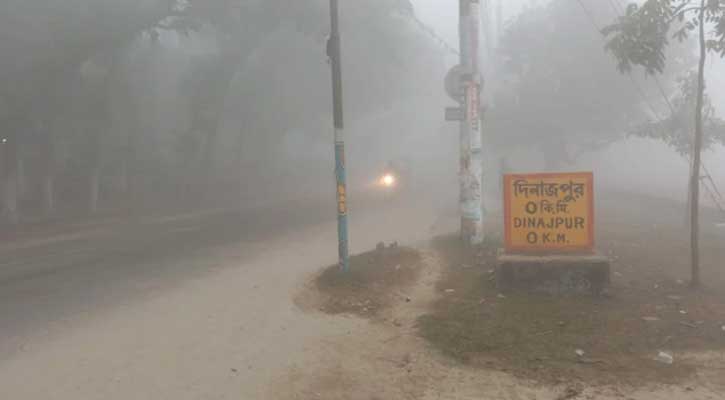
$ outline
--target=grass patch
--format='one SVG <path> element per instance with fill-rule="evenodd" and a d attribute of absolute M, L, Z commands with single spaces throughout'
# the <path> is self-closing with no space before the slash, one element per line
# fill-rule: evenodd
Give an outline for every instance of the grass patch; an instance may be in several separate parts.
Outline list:
<path fill-rule="evenodd" d="M 324 312 L 331 314 L 352 314 L 369 317 L 377 314 L 395 301 L 405 301 L 397 291 L 414 282 L 418 275 L 421 256 L 416 250 L 410 248 L 394 246 L 380 247 L 376 250 L 351 257 L 350 262 L 350 268 L 348 272 L 342 272 L 337 265 L 329 266 L 317 277 L 316 282 L 317 289 L 324 297 L 320 309 Z"/>
<path fill-rule="evenodd" d="M 725 348 L 725 333 L 721 330 L 725 317 L 725 301 L 715 293 L 706 292 L 692 293 L 677 283 L 664 280 L 651 290 L 625 285 L 613 288 L 611 298 L 600 298 L 581 296 L 556 296 L 513 293 L 504 297 L 497 292 L 493 275 L 499 239 L 490 239 L 481 248 L 467 249 L 462 247 L 458 238 L 453 236 L 435 239 L 434 246 L 444 262 L 444 273 L 437 287 L 441 294 L 430 313 L 419 318 L 420 334 L 447 355 L 465 364 L 503 370 L 524 378 L 549 383 L 584 381 L 590 383 L 635 385 L 653 381 L 673 383 L 691 375 L 696 369 L 679 357 L 683 351 Z M 653 360 L 660 350 L 675 354 L 675 363 L 669 366 Z M 644 321 L 643 317 L 656 317 L 657 321 Z M 576 355 L 578 349 L 585 351 L 583 356 Z"/>

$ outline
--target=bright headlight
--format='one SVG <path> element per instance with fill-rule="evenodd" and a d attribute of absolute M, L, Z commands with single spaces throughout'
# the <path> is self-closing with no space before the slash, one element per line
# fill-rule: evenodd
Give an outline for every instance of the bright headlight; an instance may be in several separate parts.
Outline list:
<path fill-rule="evenodd" d="M 396 180 L 395 176 L 394 176 L 391 174 L 385 174 L 381 179 L 382 186 L 383 185 L 389 187 L 393 186 L 395 184 Z"/>

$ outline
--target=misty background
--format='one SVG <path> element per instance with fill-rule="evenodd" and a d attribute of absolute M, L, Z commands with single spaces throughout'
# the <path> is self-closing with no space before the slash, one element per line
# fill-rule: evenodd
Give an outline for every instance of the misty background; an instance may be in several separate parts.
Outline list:
<path fill-rule="evenodd" d="M 0 119 L 2 126 L 2 216 L 7 224 L 75 214 L 80 215 L 171 207 L 197 207 L 266 203 L 329 194 L 324 201 L 334 201 L 330 74 L 325 48 L 329 27 L 327 1 L 133 0 L 118 2 L 107 0 L 5 0 L 0 6 Z M 516 171 L 592 169 L 599 184 L 618 190 L 632 190 L 685 200 L 688 162 L 672 143 L 643 135 L 638 127 L 670 113 L 654 82 L 640 70 L 632 74 L 645 95 L 639 96 L 628 77 L 619 73 L 592 22 L 574 1 L 505 1 L 499 22 L 494 2 L 490 2 L 483 58 L 487 70 L 485 138 L 487 157 L 485 172 L 487 203 L 496 204 L 500 166 Z M 364 193 L 390 160 L 403 160 L 415 174 L 413 179 L 436 183 L 436 192 L 457 200 L 458 124 L 443 121 L 443 108 L 453 105 L 443 91 L 443 76 L 456 61 L 458 8 L 456 0 L 367 0 L 342 2 L 343 77 L 350 190 Z M 690 42 L 672 48 L 673 64 L 660 79 L 668 96 L 676 100 L 681 81 L 694 66 L 694 48 Z M 725 63 L 711 59 L 708 64 L 708 93 L 719 118 L 725 116 Z M 719 185 L 725 188 L 725 151 L 716 139 L 703 159 Z M 612 23 L 617 15 L 607 2 L 587 0 L 598 27 Z"/>
<path fill-rule="evenodd" d="M 681 189 L 687 185 L 689 162 L 664 142 L 657 140 L 628 137 L 577 160 L 570 168 L 594 170 L 598 185 L 604 184 L 615 190 L 623 190 L 668 197 L 683 201 L 688 194 Z M 420 19 L 432 27 L 453 47 L 458 48 L 458 10 L 456 0 L 413 0 Z M 595 12 L 594 19 L 595 26 L 589 21 L 585 11 L 572 1 L 567 5 L 573 17 L 582 23 L 569 28 L 571 35 L 584 35 L 589 40 L 598 40 L 594 31 L 611 23 L 618 16 L 629 1 L 617 0 L 583 0 L 588 12 Z M 725 60 L 710 55 L 706 64 L 707 91 L 712 100 L 716 115 L 720 118 L 725 118 Z M 504 0 L 500 1 L 482 1 L 484 15 L 488 7 L 491 15 L 495 18 L 500 2 L 503 32 L 513 24 L 522 11 L 544 7 L 551 4 L 551 0 Z M 725 146 L 714 145 L 703 152 L 703 160 L 719 187 L 725 186 Z M 645 89 L 660 117 L 665 117 L 669 112 L 666 103 L 652 82 L 652 77 L 645 77 L 643 70 L 635 71 L 635 78 Z M 537 156 L 520 156 L 519 165 L 522 170 L 536 170 L 542 163 L 531 160 Z M 595 64 L 590 60 L 582 59 L 581 69 L 592 68 Z M 613 71 L 616 62 L 599 56 L 598 60 L 608 62 Z M 457 64 L 457 57 L 450 57 L 446 60 L 449 66 Z M 620 79 L 627 85 L 629 80 L 625 75 Z M 581 31 L 583 25 L 589 25 L 589 31 Z M 491 85 L 491 76 L 486 76 L 487 84 Z M 711 204 L 710 199 L 705 196 L 704 202 Z M 493 133 L 505 135 L 504 131 Z M 568 27 L 559 27 L 565 32 Z M 667 96 L 674 96 L 673 90 Z M 489 154 L 489 160 L 496 154 Z M 496 167 L 492 164 L 488 170 Z M 689 52 L 696 52 L 695 47 Z"/>

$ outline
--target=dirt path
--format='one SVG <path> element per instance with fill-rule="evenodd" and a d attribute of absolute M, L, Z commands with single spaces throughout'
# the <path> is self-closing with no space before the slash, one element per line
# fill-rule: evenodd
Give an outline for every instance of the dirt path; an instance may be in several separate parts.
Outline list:
<path fill-rule="evenodd" d="M 505 372 L 468 368 L 447 359 L 417 336 L 415 321 L 438 295 L 435 287 L 440 271 L 436 253 L 424 253 L 424 269 L 417 284 L 403 294 L 412 301 L 402 301 L 374 322 L 357 317 L 331 316 L 300 310 L 293 298 L 320 266 L 334 262 L 335 224 L 308 224 L 264 241 L 236 242 L 217 246 L 204 253 L 204 259 L 163 261 L 175 263 L 199 263 L 198 267 L 214 270 L 168 286 L 160 278 L 128 281 L 145 288 L 143 298 L 115 301 L 114 307 L 101 313 L 79 312 L 63 320 L 61 333 L 43 340 L 27 339 L 19 352 L 0 362 L 0 388 L 4 399 L 246 399 L 299 400 L 476 399 L 624 399 L 647 400 L 675 398 L 689 400 L 725 398 L 722 386 L 712 383 L 722 379 L 725 362 L 720 354 L 687 354 L 707 366 L 695 378 L 678 386 L 652 386 L 628 392 L 620 388 L 588 388 L 568 385 L 544 386 L 514 378 Z M 440 210 L 421 203 L 400 208 L 378 210 L 352 216 L 353 253 L 368 250 L 380 241 L 420 244 L 435 234 L 455 229 L 456 221 L 441 221 Z"/>
<path fill-rule="evenodd" d="M 291 301 L 301 279 L 325 264 L 335 262 L 335 223 L 314 224 L 259 242 L 230 243 L 205 252 L 205 259 L 199 268 L 213 268 L 213 274 L 200 274 L 170 287 L 160 278 L 136 282 L 148 289 L 142 298 L 116 301 L 113 308 L 100 313 L 79 312 L 60 321 L 64 327 L 57 335 L 39 340 L 32 335 L 27 336 L 19 352 L 0 362 L 0 385 L 3 399 L 265 399 L 271 381 L 293 367 L 305 368 L 308 352 L 314 351 L 319 336 L 344 337 L 351 328 L 348 321 L 328 321 L 318 316 L 301 313 Z M 378 240 L 416 242 L 428 236 L 437 211 L 422 205 L 399 210 L 385 209 L 356 214 L 352 219 L 353 251 L 371 248 Z M 193 262 L 180 259 L 176 263 Z"/>
<path fill-rule="evenodd" d="M 654 384 L 634 389 L 622 387 L 586 387 L 581 384 L 563 381 L 557 385 L 545 385 L 516 378 L 504 371 L 465 367 L 442 355 L 419 336 L 416 327 L 417 317 L 426 313 L 437 296 L 443 295 L 435 288 L 440 276 L 442 262 L 431 248 L 423 253 L 423 268 L 418 282 L 403 293 L 411 302 L 401 301 L 371 321 L 351 316 L 329 316 L 316 313 L 322 332 L 337 332 L 331 335 L 326 334 L 308 348 L 304 365 L 297 364 L 290 367 L 284 375 L 276 379 L 271 387 L 269 398 L 277 400 L 310 399 L 330 400 L 439 399 L 473 400 L 490 399 L 516 400 L 531 399 L 632 399 L 636 400 L 675 399 L 693 400 L 725 398 L 725 382 L 721 376 L 725 363 L 725 355 L 714 353 L 689 354 L 682 356 L 689 362 L 696 362 L 703 366 L 698 374 L 686 382 L 676 385 Z M 340 328 L 345 332 L 340 336 Z"/>
<path fill-rule="evenodd" d="M 440 264 L 432 250 L 423 253 L 423 267 L 419 280 L 414 286 L 404 292 L 411 302 L 401 301 L 373 323 L 356 317 L 338 317 L 316 314 L 327 331 L 335 327 L 346 326 L 347 332 L 343 336 L 332 335 L 321 338 L 308 352 L 308 362 L 303 366 L 293 366 L 273 384 L 269 398 L 277 400 L 308 399 L 333 400 L 433 399 L 508 399 L 555 398 L 556 390 L 552 389 L 530 387 L 502 373 L 492 372 L 463 368 L 439 355 L 418 336 L 415 325 L 417 317 L 425 313 L 437 294 L 435 288 L 440 272 Z"/>

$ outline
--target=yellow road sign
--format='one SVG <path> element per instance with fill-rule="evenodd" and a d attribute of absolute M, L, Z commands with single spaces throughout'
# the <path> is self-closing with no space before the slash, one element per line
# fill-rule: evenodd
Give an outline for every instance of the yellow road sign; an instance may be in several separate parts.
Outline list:
<path fill-rule="evenodd" d="M 593 174 L 589 172 L 581 173 L 509 174 L 504 177 L 504 188 L 505 248 L 511 252 L 541 252 L 592 251 L 594 246 L 594 221 Z"/>

